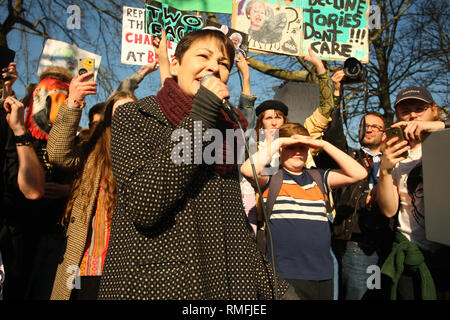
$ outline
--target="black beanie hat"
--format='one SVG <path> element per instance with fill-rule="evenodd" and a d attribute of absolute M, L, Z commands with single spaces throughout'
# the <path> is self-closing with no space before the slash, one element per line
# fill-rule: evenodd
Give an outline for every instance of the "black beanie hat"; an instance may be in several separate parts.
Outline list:
<path fill-rule="evenodd" d="M 288 114 L 288 108 L 283 102 L 276 100 L 267 100 L 260 104 L 256 109 L 256 115 L 257 117 L 266 110 L 273 109 L 281 111 L 287 118 Z"/>

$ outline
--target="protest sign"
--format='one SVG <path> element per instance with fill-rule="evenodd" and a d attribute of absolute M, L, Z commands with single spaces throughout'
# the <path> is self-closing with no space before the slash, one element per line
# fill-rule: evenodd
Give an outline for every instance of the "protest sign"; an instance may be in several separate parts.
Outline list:
<path fill-rule="evenodd" d="M 302 55 L 301 48 L 302 9 L 297 6 L 284 6 L 282 1 L 274 1 L 274 2 L 259 0 L 251 0 L 249 1 L 234 1 L 233 6 L 232 27 L 243 32 L 248 33 L 249 49 L 252 51 L 265 51 L 275 53 L 291 55 Z"/>
<path fill-rule="evenodd" d="M 210 12 L 217 13 L 232 14 L 232 0 L 221 0 L 223 1 L 215 0 L 156 0 L 159 2 L 170 6 L 177 9 L 185 11 L 191 11 Z"/>
<path fill-rule="evenodd" d="M 121 63 L 135 65 L 145 65 L 153 62 L 156 57 L 155 51 L 153 45 L 153 36 L 145 33 L 145 9 L 125 6 L 123 8 L 122 31 Z M 167 45 L 169 58 L 172 59 L 176 46 L 172 41 L 168 41 Z"/>
<path fill-rule="evenodd" d="M 223 32 L 225 34 L 231 39 L 235 46 L 236 50 L 236 55 L 238 51 L 239 51 L 243 53 L 244 57 L 246 57 L 248 49 L 248 39 L 247 34 L 234 29 L 229 27 L 226 25 L 221 25 L 217 23 L 207 20 L 205 20 L 204 25 L 205 23 L 205 27 L 202 28 L 205 29 L 216 29 Z"/>
<path fill-rule="evenodd" d="M 249 34 L 249 51 L 262 51 L 303 56 L 307 54 L 309 46 L 313 49 L 320 58 L 328 60 L 345 60 L 350 57 L 354 57 L 364 63 L 369 61 L 369 35 L 368 24 L 370 0 L 341 0 L 337 1 L 323 0 L 233 0 L 232 27 Z M 289 49 L 297 38 L 300 46 L 296 53 L 285 50 L 274 41 L 280 38 L 281 32 L 283 41 L 292 38 L 292 40 L 285 45 L 285 49 Z M 298 8 L 300 13 L 297 19 L 302 20 L 299 25 L 292 15 L 286 14 L 285 20 L 279 15 L 283 12 L 294 13 L 294 8 Z M 279 31 L 284 27 L 283 31 Z"/>
<path fill-rule="evenodd" d="M 95 81 L 101 61 L 101 56 L 79 48 L 78 47 L 65 42 L 51 39 L 47 39 L 44 46 L 41 56 L 37 73 L 39 75 L 49 67 L 60 66 L 68 69 L 72 72 L 74 76 L 76 75 L 79 59 L 95 59 L 94 74 L 94 81 Z"/>
<path fill-rule="evenodd" d="M 328 1 L 320 0 L 307 0 L 303 9 L 304 26 L 303 33 L 303 51 L 307 53 L 307 48 L 311 46 L 313 50 L 317 53 L 320 58 L 331 60 L 344 60 L 350 57 L 354 57 L 363 63 L 367 63 L 369 59 L 369 32 L 367 23 L 369 12 L 369 0 L 349 0 L 335 1 L 330 5 Z"/>
<path fill-rule="evenodd" d="M 145 32 L 147 37 L 153 36 L 160 37 L 162 28 L 165 30 L 168 41 L 172 41 L 172 46 L 175 47 L 178 42 L 188 33 L 201 29 L 215 29 L 229 36 L 235 45 L 236 51 L 240 50 L 245 56 L 248 49 L 248 38 L 246 33 L 231 28 L 226 25 L 222 25 L 184 11 L 173 8 L 165 4 L 162 4 L 156 1 L 147 1 L 145 7 Z"/>
<path fill-rule="evenodd" d="M 204 25 L 204 20 L 200 17 L 171 7 L 165 4 L 162 4 L 156 1 L 149 1 L 147 0 L 145 4 L 145 33 L 159 37 L 161 36 L 161 30 L 164 29 L 168 40 L 178 43 L 184 35 L 193 31 L 201 29 Z"/>

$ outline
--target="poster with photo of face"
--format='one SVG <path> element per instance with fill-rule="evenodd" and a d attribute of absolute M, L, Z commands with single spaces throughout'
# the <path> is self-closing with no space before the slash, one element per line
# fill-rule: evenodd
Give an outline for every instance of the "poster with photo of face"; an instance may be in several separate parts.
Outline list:
<path fill-rule="evenodd" d="M 288 55 L 302 55 L 301 43 L 302 39 L 301 32 L 301 28 L 303 21 L 301 8 L 297 6 L 285 6 L 283 2 L 278 1 L 274 3 L 262 0 L 249 0 L 245 1 L 237 1 L 233 2 L 232 27 L 248 34 L 249 48 L 250 51 L 262 51 Z"/>
<path fill-rule="evenodd" d="M 248 36 L 247 34 L 229 27 L 226 25 L 222 25 L 209 20 L 205 20 L 205 25 L 202 29 L 215 29 L 222 32 L 228 36 L 232 41 L 235 47 L 236 51 L 236 60 L 238 53 L 242 53 L 244 57 L 247 57 L 248 45 Z"/>

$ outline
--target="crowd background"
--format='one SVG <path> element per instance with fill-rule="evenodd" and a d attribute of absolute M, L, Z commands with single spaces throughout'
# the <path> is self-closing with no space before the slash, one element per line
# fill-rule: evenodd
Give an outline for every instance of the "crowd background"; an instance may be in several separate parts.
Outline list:
<path fill-rule="evenodd" d="M 349 143 L 354 147 L 357 143 L 356 131 L 362 114 L 369 111 L 377 111 L 387 115 L 392 121 L 393 115 L 393 96 L 402 88 L 419 81 L 429 88 L 438 105 L 449 106 L 449 97 L 447 92 L 448 80 L 448 36 L 450 32 L 448 24 L 449 8 L 444 1 L 408 0 L 395 0 L 383 1 L 375 0 L 370 3 L 380 8 L 381 28 L 371 30 L 370 46 L 369 81 L 367 85 L 359 84 L 350 87 L 344 93 L 348 113 L 347 124 L 351 130 L 344 129 L 350 138 Z M 6 8 L 6 2 L 2 5 L 5 10 L 0 10 L 0 22 L 5 22 L 8 15 L 17 28 L 3 29 L 7 46 L 18 53 L 17 59 L 28 62 L 18 66 L 21 76 L 16 85 L 17 96 L 23 96 L 26 85 L 37 81 L 36 68 L 30 66 L 37 66 L 46 36 L 77 45 L 81 48 L 94 52 L 104 57 L 99 75 L 99 84 L 98 97 L 105 100 L 116 86 L 131 73 L 139 70 L 138 66 L 124 65 L 120 63 L 122 6 L 142 7 L 143 1 L 134 0 L 101 2 L 69 1 L 23 1 L 22 7 L 26 10 L 20 15 L 33 25 L 36 21 L 42 20 L 33 30 L 20 24 L 10 9 Z M 264 101 L 273 97 L 273 87 L 278 87 L 285 80 L 317 83 L 317 78 L 306 69 L 311 66 L 292 57 L 278 55 L 249 53 L 249 57 L 255 57 L 250 69 L 251 83 L 254 94 Z M 81 12 L 80 29 L 69 29 L 64 25 L 70 15 L 66 9 L 71 5 L 79 6 Z M 143 86 L 153 94 L 160 83 L 159 73 L 152 73 L 135 93 L 139 96 L 143 94 Z M 231 102 L 236 106 L 241 88 L 238 74 L 232 70 L 229 85 L 232 95 Z M 230 15 L 216 14 L 215 18 L 221 23 L 230 25 Z M 341 63 L 329 62 L 330 70 L 339 67 Z M 82 125 L 86 126 L 88 119 L 86 111 L 82 118 Z M 96 104 L 92 97 L 87 97 L 89 105 Z M 389 56 L 381 52 L 390 52 Z M 314 67 L 310 71 L 314 73 Z"/>
<path fill-rule="evenodd" d="M 70 199 L 71 195 L 76 195 L 73 199 L 68 202 L 73 201 L 74 211 L 76 208 L 76 198 L 79 197 L 83 198 L 86 194 L 82 188 L 80 194 L 75 193 L 77 186 L 76 184 L 72 185 L 71 181 L 75 178 L 79 177 L 80 172 L 70 172 L 70 170 L 66 170 L 71 166 L 68 166 L 68 168 L 64 168 L 64 159 L 60 164 L 58 161 L 52 154 L 53 150 L 58 148 L 62 145 L 61 140 L 58 144 L 51 140 L 53 139 L 49 139 L 49 144 L 47 149 L 46 142 L 46 138 L 51 138 L 50 129 L 51 125 L 50 122 L 46 122 L 40 123 L 34 117 L 31 121 L 30 111 L 30 107 L 27 111 L 27 114 L 25 118 L 25 124 L 33 136 L 35 140 L 31 140 L 34 148 L 40 157 L 43 155 L 39 153 L 43 151 L 45 170 L 46 168 L 46 180 L 47 178 L 46 192 L 50 192 L 50 194 L 48 193 L 43 197 L 48 200 L 37 202 L 35 202 L 40 204 L 35 208 L 31 202 L 27 204 L 27 202 L 18 204 L 19 203 L 13 203 L 14 208 L 17 206 L 20 210 L 31 211 L 39 211 L 39 215 L 34 216 L 26 222 L 28 230 L 24 233 L 31 238 L 26 240 L 28 242 L 34 238 L 36 239 L 35 245 L 37 249 L 28 248 L 29 252 L 33 252 L 33 256 L 35 253 L 38 261 L 30 261 L 30 263 L 26 263 L 20 264 L 26 268 L 30 268 L 29 272 L 23 271 L 26 274 L 31 278 L 27 279 L 25 285 L 30 287 L 26 287 L 26 298 L 33 299 L 45 299 L 51 289 L 51 280 L 54 276 L 54 274 L 45 272 L 45 270 L 49 270 L 52 268 L 45 265 L 47 264 L 50 265 L 56 263 L 61 253 L 66 244 L 64 238 L 63 232 L 59 228 L 48 230 L 44 228 L 52 223 L 48 224 L 44 221 L 39 221 L 39 216 L 46 213 L 51 212 L 55 214 L 45 215 L 46 219 L 57 219 L 60 215 L 61 210 L 65 210 L 65 204 L 68 199 Z M 57 82 L 61 86 L 60 90 L 67 89 L 69 90 L 68 100 L 62 104 L 58 104 L 58 108 L 52 108 L 49 120 L 55 124 L 54 130 L 51 132 L 56 133 L 60 131 L 55 129 L 59 127 L 56 125 L 60 123 L 54 119 L 57 118 L 56 113 L 61 119 L 65 119 L 67 116 L 61 110 L 70 110 L 74 108 L 76 109 L 82 107 L 86 101 L 86 103 L 90 103 L 88 100 L 84 101 L 85 96 L 97 94 L 97 85 L 89 82 L 86 83 L 89 83 L 89 87 L 84 87 L 88 85 L 85 83 L 77 83 L 77 80 L 68 81 L 67 75 L 64 70 L 47 70 L 45 75 L 40 75 L 39 83 L 37 88 L 50 88 L 50 86 L 56 86 Z M 214 126 L 215 120 L 208 117 L 208 114 L 204 115 L 198 112 L 201 108 L 199 110 L 199 104 L 203 107 L 207 107 L 208 111 L 215 112 L 218 110 L 216 105 L 218 103 L 213 96 L 209 96 L 203 89 L 202 97 L 205 97 L 206 100 L 202 100 L 200 104 L 194 100 L 194 107 L 192 107 L 192 118 L 194 119 L 196 117 L 207 122 L 209 126 Z M 104 185 L 103 182 L 105 178 L 106 180 L 111 173 L 112 172 L 102 171 L 100 176 L 98 176 L 97 180 L 100 179 L 100 187 L 98 197 L 98 199 L 94 198 L 96 193 L 88 192 L 87 193 L 93 200 L 98 202 L 95 213 L 96 217 L 100 214 L 108 213 L 108 219 L 107 223 L 110 223 L 110 210 L 107 206 L 103 208 L 103 206 L 99 204 L 103 201 L 105 196 L 102 192 L 106 192 L 106 197 L 109 189 L 114 190 L 114 186 L 110 185 Z M 81 160 L 86 162 L 84 169 L 88 171 L 88 169 L 91 164 L 89 164 L 90 152 L 95 155 L 96 146 L 101 144 L 96 140 L 92 140 L 95 135 L 91 135 L 93 136 L 88 136 L 87 149 L 81 153 Z M 110 105 L 110 109 L 106 108 L 107 112 L 103 110 L 99 112 L 104 114 L 104 122 L 106 126 L 101 128 L 106 132 L 110 132 L 108 128 L 111 120 L 111 115 L 114 111 L 113 103 L 115 106 L 115 102 L 110 104 L 108 99 L 105 104 Z M 437 120 L 437 114 L 435 114 L 436 108 L 427 107 L 425 108 L 412 110 L 410 109 L 406 110 L 409 112 L 407 115 L 415 113 L 416 114 L 430 113 L 428 120 Z M 310 58 L 313 56 L 310 51 L 310 56 L 308 60 L 305 57 L 305 61 L 309 62 L 317 68 L 317 74 L 310 70 L 313 78 L 322 75 L 329 78 L 328 68 L 325 73 L 318 71 L 318 65 Z M 234 187 L 233 191 L 237 191 L 235 181 L 227 180 L 226 174 L 230 168 L 225 167 L 221 168 L 220 167 L 216 168 L 222 177 L 221 169 L 227 170 L 223 176 L 225 182 L 213 182 L 215 183 L 224 184 L 232 183 L 229 185 Z M 111 293 L 112 287 L 105 285 L 102 293 L 104 297 L 113 297 L 118 298 L 122 291 L 117 290 L 117 293 Z M 161 77 L 159 78 L 159 82 L 167 84 L 163 88 L 164 94 L 168 94 L 167 93 L 168 88 L 176 88 L 169 82 L 164 81 L 165 78 L 162 73 L 166 71 L 164 66 L 161 66 Z M 237 221 L 231 220 L 226 223 L 232 228 L 237 227 L 238 230 L 242 231 L 240 228 L 242 227 L 241 222 L 237 223 Z M 137 297 L 141 297 L 140 295 L 141 293 L 139 288 L 132 286 L 130 290 L 133 290 L 133 295 L 127 296 L 128 298 Z M 428 98 L 428 93 L 423 94 L 423 91 L 418 98 L 424 98 L 428 104 L 434 102 L 432 98 Z M 366 127 L 369 134 L 370 130 L 375 131 L 376 125 L 371 124 L 367 124 L 363 122 L 362 126 Z M 67 223 L 73 223 L 78 220 L 72 211 L 72 216 L 67 216 Z M 249 261 L 251 262 L 243 262 L 246 263 L 253 263 L 259 268 L 261 267 L 260 262 L 258 259 L 253 257 Z M 108 275 L 109 279 L 104 281 L 110 281 L 112 284 L 117 283 L 117 279 L 115 279 L 114 272 Z M 142 224 L 144 228 L 147 228 L 149 221 L 141 221 L 138 214 L 137 223 Z M 183 87 L 183 91 L 185 94 L 189 93 L 191 98 L 194 96 L 194 92 L 188 91 L 191 89 Z M 151 94 L 157 93 L 159 97 L 162 91 L 158 90 L 154 92 L 148 92 L 147 90 L 143 96 L 147 96 Z M 5 103 L 7 105 L 11 108 L 19 101 L 12 100 Z M 328 82 L 328 99 L 332 99 L 331 92 L 331 84 L 332 83 Z M 141 108 L 148 108 L 148 102 L 139 102 L 143 105 L 135 104 Z M 26 139 L 18 143 L 17 146 L 23 147 L 23 143 L 31 142 L 25 137 L 22 138 Z M 83 144 L 83 139 L 75 143 L 71 141 L 69 145 L 77 147 L 79 143 Z M 180 119 L 182 118 L 178 119 L 179 115 L 170 115 L 176 117 L 174 124 L 174 126 L 178 126 Z M 412 121 L 415 120 L 412 116 L 406 119 L 404 125 L 409 129 L 408 123 L 408 119 Z M 162 295 L 161 298 L 168 297 L 172 297 L 173 292 L 170 291 L 166 293 L 162 292 L 169 295 Z M 205 183 L 209 183 L 214 180 L 206 175 L 205 174 Z M 443 128 L 434 126 L 424 130 L 430 130 L 434 131 L 437 129 L 439 130 Z M 93 224 L 93 229 L 95 232 L 99 231 L 104 232 L 101 225 L 98 230 Z M 129 97 L 130 98 L 127 102 L 137 100 L 132 93 Z M 94 270 L 97 271 L 96 267 L 88 266 L 88 273 Z M 206 295 L 203 297 L 211 297 L 200 289 L 199 293 L 202 298 L 204 293 Z M 127 206 L 131 204 L 125 201 L 118 202 L 123 206 Z M 189 129 L 193 129 L 185 120 L 181 125 L 186 125 Z M 142 204 L 138 201 L 133 204 L 137 206 L 137 208 L 141 208 Z M 205 85 L 211 88 L 217 88 L 217 82 L 215 87 L 207 82 Z M 72 131 L 76 132 L 76 120 L 74 120 Z M 254 248 L 250 246 L 246 249 L 249 249 L 251 253 L 255 254 Z M 119 140 L 125 138 L 130 138 L 126 133 L 125 135 L 121 135 Z M 134 91 L 135 87 L 131 89 L 123 89 L 125 86 L 120 85 L 122 86 L 122 90 L 129 91 Z M 127 229 L 131 229 L 129 225 L 124 224 L 120 226 Z M 54 100 L 62 101 L 63 97 L 57 96 Z M 286 283 L 282 282 L 281 288 L 286 290 Z M 239 294 L 245 294 L 241 296 L 246 297 L 245 292 L 237 292 L 237 297 L 239 297 Z M 81 109 L 78 109 L 77 117 L 81 117 Z M 89 219 L 84 218 L 83 224 L 89 223 Z M 141 238 L 140 239 L 143 245 L 147 245 L 146 241 Z M 24 134 L 22 132 L 18 133 L 13 129 L 16 136 Z M 119 184 L 119 188 L 122 188 L 124 184 L 121 181 Z M 249 296 L 253 297 L 254 292 L 249 291 Z M 121 143 L 116 137 L 116 146 Z M 156 84 L 153 88 L 160 88 L 160 84 Z M 261 111 L 256 110 L 256 114 L 262 115 Z M 189 177 L 193 174 L 188 170 L 187 174 Z M 63 285 L 67 283 L 67 279 L 62 280 Z M 208 292 L 213 297 L 217 297 L 214 293 Z M 49 151 L 49 155 L 48 160 L 46 154 L 46 150 Z M 86 259 L 90 259 L 89 255 L 85 251 L 85 256 L 88 255 Z M 126 113 L 120 113 L 125 115 L 125 120 L 130 121 L 126 117 Z M 39 223 L 38 233 L 36 232 L 36 228 L 32 228 L 38 226 Z M 141 236 L 140 232 L 147 232 L 142 231 L 138 229 L 139 237 Z M 29 105 L 27 99 L 24 100 L 25 104 Z M 432 110 L 434 118 L 431 118 L 431 111 L 428 110 Z M 116 170 L 121 165 L 116 163 Z M 386 169 L 389 175 L 391 168 Z M 311 147 L 316 146 L 316 144 L 312 142 Z M 109 151 L 107 146 L 104 152 L 109 152 Z M 78 245 L 80 249 L 83 249 L 83 245 Z M 85 261 L 83 257 L 82 266 L 84 266 Z M 134 154 L 133 149 L 127 150 Z M 181 66 L 181 57 L 179 57 L 179 63 Z M 50 81 L 46 79 L 53 79 L 57 81 Z M 97 95 L 95 102 L 99 102 Z M 129 128 L 122 128 L 122 130 L 129 130 Z M 118 252 L 120 252 L 120 245 L 115 244 L 119 247 Z M 144 176 L 144 179 L 150 178 L 148 176 Z M 29 258 L 30 256 L 25 255 L 24 258 Z M 18 92 L 16 92 L 16 96 L 20 96 Z M 163 109 L 164 112 L 171 109 Z M 121 126 L 119 120 L 117 126 Z M 97 289 L 93 289 L 93 293 L 97 291 Z M 214 108 L 210 110 L 209 109 L 212 105 Z M 84 89 L 84 94 L 80 94 L 80 90 L 82 93 Z M 173 118 L 167 117 L 172 121 L 173 121 Z M 19 178 L 19 189 L 21 186 Z M 27 196 L 27 195 L 22 189 L 21 191 Z M 145 198 L 146 200 L 150 200 L 152 198 Z M 191 218 L 190 216 L 187 216 L 187 220 Z M 119 195 L 122 196 L 121 192 L 119 190 Z M 153 202 L 149 202 L 150 205 L 154 204 Z M 127 262 L 125 262 L 126 267 L 128 268 Z M 247 77 L 245 80 L 246 81 L 250 80 Z M 70 115 L 73 111 L 68 111 Z M 154 170 L 154 168 L 149 168 L 149 170 Z M 243 235 L 239 235 L 235 240 Z M 117 238 L 113 238 L 117 243 Z M 84 288 L 87 283 L 83 283 Z M 244 92 L 242 87 L 240 91 Z M 321 88 L 321 93 L 323 92 L 323 88 Z M 165 101 L 163 105 L 169 102 Z M 74 136 L 71 136 L 71 139 L 74 139 Z M 140 145 L 138 143 L 137 147 L 138 149 Z M 357 179 L 363 179 L 362 176 Z M 102 186 L 107 188 L 103 190 Z M 22 271 L 17 270 L 19 274 Z M 269 109 L 270 105 L 265 108 Z M 344 120 L 345 118 L 345 109 L 344 112 Z M 181 75 L 179 79 L 183 79 Z M 234 97 L 238 97 L 237 93 Z M 145 112 L 155 112 L 153 111 L 147 111 Z M 105 139 L 109 139 L 107 135 Z M 135 213 L 139 213 L 138 209 Z M 186 61 L 183 65 L 186 66 Z M 418 128 L 413 128 L 415 131 Z M 220 211 L 224 208 L 219 208 Z M 334 83 L 335 87 L 336 89 L 336 83 Z M 266 99 L 259 99 L 262 101 Z M 287 110 L 285 110 L 286 114 L 287 116 Z M 116 155 L 116 162 L 117 160 L 117 153 Z M 19 168 L 19 175 L 20 173 L 20 166 Z M 11 212 L 15 211 L 13 208 Z M 241 254 L 237 256 L 242 257 Z M 59 125 L 62 129 L 63 126 Z M 356 242 L 360 241 L 355 239 Z M 183 72 L 187 72 L 184 70 L 183 68 Z M 185 73 L 181 73 L 184 75 L 185 77 Z M 239 76 L 239 80 L 242 80 Z M 70 81 L 70 87 L 68 86 Z M 417 96 L 413 97 L 417 99 Z M 91 103 L 92 106 L 95 103 Z M 12 112 L 11 110 L 6 112 Z M 326 116 L 329 116 L 328 112 Z M 378 131 L 382 131 L 379 128 Z M 72 151 L 68 152 L 72 154 Z M 73 152 L 76 154 L 79 152 Z M 177 177 L 175 174 L 173 177 Z M 236 206 L 236 203 L 232 204 Z M 120 218 L 116 218 L 117 221 Z M 131 275 L 128 272 L 127 275 Z M 93 274 L 87 274 L 89 276 Z M 206 281 L 203 278 L 202 281 Z M 88 284 L 89 287 L 92 284 Z M 266 287 L 266 284 L 262 285 Z M 239 289 L 239 286 L 235 287 Z M 263 291 L 268 288 L 264 288 Z M 425 118 L 421 120 L 426 120 Z M 110 145 L 106 143 L 105 145 Z M 50 199 L 53 201 L 48 201 Z M 50 204 L 52 208 L 49 207 Z M 98 283 L 93 286 L 98 285 Z M 113 288 L 115 290 L 118 288 Z M 80 217 L 83 219 L 83 216 Z M 231 253 L 235 254 L 236 252 Z M 260 281 L 264 282 L 265 280 Z M 281 292 L 284 294 L 284 291 Z M 213 81 L 217 81 L 217 79 Z M 50 133 L 50 137 L 48 136 Z M 83 171 L 83 175 L 85 174 Z M 200 263 L 200 267 L 202 266 Z M 12 276 L 15 274 L 11 274 Z M 261 283 L 257 285 L 261 285 Z M 397 107 L 397 100 L 396 105 Z M 27 144 L 24 145 L 28 146 Z M 123 152 L 119 153 L 122 154 Z M 131 160 L 131 153 L 130 158 Z M 139 190 L 136 191 L 140 192 Z M 244 276 L 248 280 L 248 279 Z"/>

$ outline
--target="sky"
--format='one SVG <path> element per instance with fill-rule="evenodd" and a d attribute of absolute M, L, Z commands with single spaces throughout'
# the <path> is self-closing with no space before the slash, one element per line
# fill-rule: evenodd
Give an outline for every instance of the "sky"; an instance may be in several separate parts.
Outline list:
<path fill-rule="evenodd" d="M 31 35 L 20 36 L 19 31 L 15 30 L 8 34 L 8 43 L 10 48 L 18 52 L 16 61 L 18 65 L 19 79 L 16 83 L 14 89 L 18 98 L 23 98 L 26 84 L 38 81 L 37 68 L 40 55 L 44 46 L 44 38 Z M 256 106 L 264 100 L 272 99 L 274 94 L 274 88 L 280 85 L 284 81 L 264 74 L 250 68 L 252 93 L 257 96 Z M 113 71 L 120 79 L 124 79 L 138 70 L 140 66 L 125 65 L 120 63 L 120 53 L 110 48 L 100 48 L 97 52 L 95 48 L 97 44 L 95 43 L 88 44 L 80 48 L 93 52 L 102 56 L 102 64 L 106 64 L 107 59 L 114 67 Z M 159 72 L 154 72 L 144 80 L 136 91 L 136 96 L 140 98 L 156 93 L 160 86 Z M 98 31 L 98 21 L 92 18 L 93 16 L 85 12 L 81 12 L 81 27 L 87 30 L 92 39 L 100 39 L 102 35 Z M 241 88 L 240 79 L 236 67 L 233 67 L 228 85 L 231 94 L 230 101 L 233 105 L 237 105 Z M 87 112 L 89 107 L 102 100 L 99 93 L 98 97 L 93 96 L 87 97 L 87 107 L 83 115 L 80 125 L 87 126 Z M 65 19 L 70 17 L 63 6 L 52 6 L 51 9 L 55 16 L 61 18 L 61 24 L 64 28 Z M 286 63 L 286 58 L 278 57 L 268 54 L 260 54 L 257 59 L 269 62 L 269 64 Z M 65 41 L 70 43 L 70 39 L 61 31 L 57 31 L 50 34 L 57 40 Z M 121 35 L 114 36 L 107 40 L 116 46 L 120 48 Z M 32 10 L 28 10 L 25 14 L 38 15 L 38 10 L 34 10 L 37 1 L 31 1 Z M 83 37 L 82 32 L 76 29 L 68 32 L 77 37 Z M 123 1 L 123 5 L 136 7 L 136 1 Z M 229 18 L 219 16 L 220 23 L 229 23 Z M 3 21 L 7 11 L 1 8 L 0 19 Z M 438 105 L 447 97 L 436 97 Z M 33 63 L 23 63 L 25 57 Z M 120 82 L 116 82 L 111 84 L 115 88 Z M 103 1 L 93 1 L 98 5 Z M 393 94 L 391 100 L 396 99 Z"/>
<path fill-rule="evenodd" d="M 9 48 L 17 52 L 15 61 L 19 72 L 19 77 L 14 86 L 14 90 L 18 98 L 22 98 L 25 94 L 25 88 L 28 83 L 36 83 L 38 80 L 37 69 L 41 54 L 45 44 L 45 40 L 41 37 L 31 35 L 22 33 L 22 37 L 18 30 L 13 30 L 8 35 L 8 42 Z M 279 86 L 283 81 L 263 74 L 251 68 L 250 69 L 252 93 L 265 100 L 273 97 L 274 92 L 273 88 Z M 120 52 L 112 52 L 104 49 L 96 52 L 93 46 L 88 45 L 80 48 L 102 56 L 102 63 L 106 63 L 106 59 L 110 60 L 119 79 L 124 79 L 139 70 L 140 66 L 120 64 Z M 160 76 L 158 70 L 145 78 L 135 92 L 137 97 L 140 98 L 150 95 L 156 94 L 160 86 Z M 235 65 L 231 71 L 228 86 L 231 94 L 230 101 L 232 104 L 237 105 L 241 87 L 240 78 Z M 88 123 L 87 113 L 87 109 L 99 101 L 99 96 L 89 96 L 86 98 L 87 106 L 82 118 L 80 125 L 85 127 Z M 82 11 L 81 27 L 85 28 L 86 20 L 90 21 L 87 28 L 90 35 L 98 33 L 97 27 L 88 16 L 87 19 Z M 54 39 L 71 43 L 70 39 L 62 32 L 51 33 Z M 55 15 L 65 17 L 70 17 L 62 8 L 54 7 Z M 120 35 L 110 40 L 120 47 L 121 41 Z M 71 30 L 70 33 L 74 36 L 81 36 L 80 30 Z M 123 1 L 125 5 L 136 6 L 134 1 Z M 0 19 L 4 19 L 5 11 L 0 12 Z M 33 63 L 23 63 L 25 57 Z M 115 82 L 112 87 L 119 85 L 119 82 Z M 259 103 L 263 101 L 259 99 Z"/>

